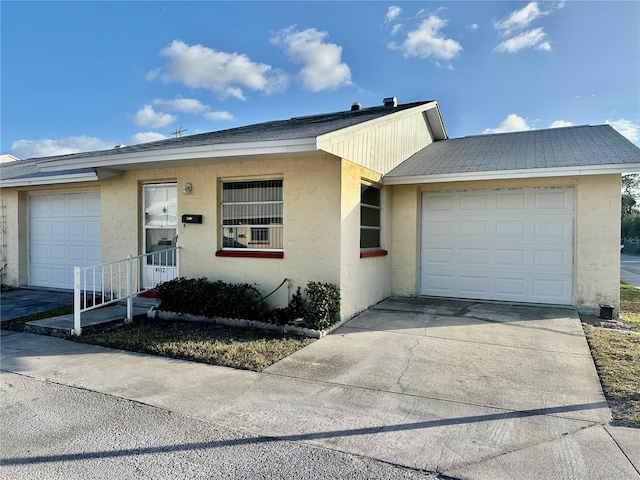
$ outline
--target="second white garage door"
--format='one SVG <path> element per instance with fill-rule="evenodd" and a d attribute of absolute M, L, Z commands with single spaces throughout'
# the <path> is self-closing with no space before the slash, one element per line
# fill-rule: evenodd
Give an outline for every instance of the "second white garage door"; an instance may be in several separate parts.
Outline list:
<path fill-rule="evenodd" d="M 570 305 L 572 301 L 573 261 L 574 190 L 570 188 L 526 189 L 458 191 L 454 192 L 426 192 L 422 198 L 421 255 L 420 291 L 421 295 Z"/>
<path fill-rule="evenodd" d="M 73 267 L 94 265 L 101 263 L 101 208 L 99 191 L 73 194 L 35 195 L 29 198 L 29 230 L 30 242 L 29 284 L 35 286 L 73 289 Z"/>

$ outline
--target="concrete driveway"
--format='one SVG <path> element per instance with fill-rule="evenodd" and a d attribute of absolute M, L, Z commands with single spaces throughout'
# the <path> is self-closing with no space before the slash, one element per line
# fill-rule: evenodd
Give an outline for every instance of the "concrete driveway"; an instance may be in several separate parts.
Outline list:
<path fill-rule="evenodd" d="M 260 374 L 118 351 L 56 339 L 18 334 L 2 335 L 2 369 L 115 395 L 254 432 L 258 442 L 266 437 L 276 440 L 309 442 L 333 449 L 463 479 L 519 479 L 560 478 L 583 479 L 640 479 L 639 431 L 606 426 L 611 417 L 575 309 L 496 304 L 466 301 L 391 298 L 344 324 L 340 329 L 268 368 Z"/>
<path fill-rule="evenodd" d="M 267 369 L 241 398 L 227 407 L 223 420 L 276 436 L 299 436 L 330 447 L 428 471 L 442 472 L 457 478 L 478 478 L 478 470 L 487 470 L 486 478 L 553 478 L 562 478 L 563 469 L 574 469 L 570 478 L 599 478 L 589 475 L 592 461 L 615 465 L 615 461 L 599 458 L 593 442 L 611 441 L 604 429 L 586 433 L 587 443 L 583 449 L 579 440 L 566 435 L 610 421 L 610 415 L 578 317 L 574 309 L 534 307 L 446 300 L 391 298 L 342 326 L 339 330 Z M 545 452 L 552 457 L 542 472 L 537 459 Z M 612 466 L 613 479 L 635 474 L 634 470 L 619 471 Z M 535 465 L 535 476 L 526 475 L 519 469 Z"/>

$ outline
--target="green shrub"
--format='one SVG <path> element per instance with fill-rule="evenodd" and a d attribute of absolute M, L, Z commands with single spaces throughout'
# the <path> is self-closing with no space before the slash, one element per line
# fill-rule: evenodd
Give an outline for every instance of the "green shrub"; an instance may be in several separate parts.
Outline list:
<path fill-rule="evenodd" d="M 308 300 L 307 309 L 305 320 L 309 327 L 320 330 L 327 328 L 337 320 L 340 309 L 340 295 L 338 287 L 332 284 L 316 282 L 308 282 L 305 292 Z"/>
<path fill-rule="evenodd" d="M 254 285 L 243 283 L 233 284 L 220 281 L 211 282 L 205 278 L 191 279 L 182 277 L 160 284 L 155 288 L 156 296 L 160 301 L 160 310 L 212 317 L 239 318 L 254 320 L 263 319 L 268 313 L 268 309 L 259 290 Z"/>
<path fill-rule="evenodd" d="M 282 325 L 293 322 L 299 318 L 303 318 L 308 327 L 321 330 L 329 327 L 337 320 L 340 308 L 340 296 L 338 287 L 329 283 L 309 282 L 304 291 L 304 296 L 299 286 L 286 307 L 269 310 L 260 292 L 254 285 L 243 283 L 236 284 L 219 281 L 211 282 L 205 278 L 191 279 L 182 277 L 156 285 L 156 296 L 160 301 L 159 310 L 211 317 L 238 318 L 253 320 L 263 320 Z"/>
<path fill-rule="evenodd" d="M 305 318 L 307 314 L 307 306 L 305 301 L 302 295 L 300 286 L 298 287 L 295 294 L 292 297 L 288 305 L 287 310 L 288 315 L 290 323 L 299 318 Z"/>

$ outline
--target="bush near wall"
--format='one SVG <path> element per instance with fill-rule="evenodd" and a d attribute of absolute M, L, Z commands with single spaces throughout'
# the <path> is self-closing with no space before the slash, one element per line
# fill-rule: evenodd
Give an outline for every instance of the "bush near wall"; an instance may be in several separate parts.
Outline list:
<path fill-rule="evenodd" d="M 294 323 L 302 319 L 308 327 L 317 330 L 325 329 L 337 321 L 340 309 L 340 295 L 338 287 L 330 283 L 308 282 L 303 295 L 299 286 L 286 308 L 269 309 L 261 293 L 254 285 L 243 283 L 236 284 L 219 281 L 212 282 L 205 278 L 191 279 L 181 277 L 161 284 L 156 287 L 156 296 L 160 301 L 159 309 L 164 311 L 204 316 L 253 320 L 260 320 L 281 325 Z"/>
<path fill-rule="evenodd" d="M 191 279 L 181 277 L 170 281 L 159 284 L 156 288 L 156 296 L 160 301 L 159 309 L 166 311 L 213 317 L 240 318 L 251 320 L 261 320 L 267 317 L 269 313 L 269 309 L 264 301 L 260 292 L 255 286 L 244 283 L 226 283 L 221 281 L 211 282 L 205 278 Z"/>

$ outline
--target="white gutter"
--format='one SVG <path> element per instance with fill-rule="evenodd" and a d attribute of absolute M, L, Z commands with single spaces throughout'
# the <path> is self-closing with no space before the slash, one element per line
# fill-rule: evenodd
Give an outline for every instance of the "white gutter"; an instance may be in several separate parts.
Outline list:
<path fill-rule="evenodd" d="M 58 175 L 54 175 L 30 177 L 10 179 L 0 179 L 0 187 L 18 187 L 55 184 L 79 182 L 88 182 L 102 180 L 122 173 L 122 171 L 103 169 L 97 169 L 91 172 L 71 173 Z"/>
<path fill-rule="evenodd" d="M 469 172 L 425 175 L 414 175 L 391 177 L 384 176 L 381 181 L 385 185 L 401 185 L 431 183 L 440 183 L 466 181 L 495 180 L 506 179 L 551 177 L 608 174 L 614 174 L 635 173 L 640 172 L 640 164 L 615 164 L 613 165 L 604 165 L 573 167 L 563 167 L 509 170 L 495 171 Z"/>
<path fill-rule="evenodd" d="M 315 137 L 310 138 L 292 139 L 272 141 L 231 143 L 186 147 L 169 149 L 145 150 L 137 152 L 120 153 L 77 158 L 73 156 L 52 160 L 44 160 L 38 163 L 39 171 L 48 172 L 70 169 L 93 167 L 114 167 L 190 159 L 197 159 L 231 157 L 309 152 L 317 150 Z"/>

